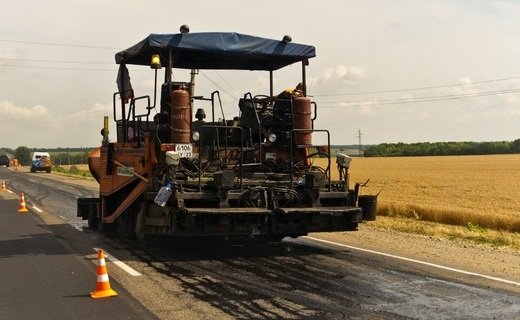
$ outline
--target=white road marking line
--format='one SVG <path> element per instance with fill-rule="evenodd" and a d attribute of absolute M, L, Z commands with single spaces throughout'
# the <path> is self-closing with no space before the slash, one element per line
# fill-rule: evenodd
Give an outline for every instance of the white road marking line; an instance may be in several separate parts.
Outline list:
<path fill-rule="evenodd" d="M 108 251 L 103 250 L 104 252 L 105 258 L 109 260 L 119 267 L 123 270 L 130 274 L 132 276 L 139 276 L 143 275 L 141 274 L 123 262 L 119 260 L 107 252 Z M 101 249 L 99 248 L 92 248 L 97 252 Z"/>
<path fill-rule="evenodd" d="M 104 251 L 105 255 L 105 257 L 126 272 L 133 276 L 140 276 L 143 274 L 141 274 L 134 269 L 129 266 L 108 253 L 108 252 Z M 37 207 L 33 205 L 30 207 L 39 213 L 42 213 L 43 211 Z M 81 227 L 77 226 L 73 226 L 78 230 L 83 231 Z M 66 220 L 65 216 L 59 215 L 58 216 L 63 219 Z M 98 248 L 94 248 L 94 249 L 97 253 L 100 249 Z M 8 193 L 13 193 L 11 190 L 7 189 Z"/>
<path fill-rule="evenodd" d="M 518 286 L 520 286 L 520 282 L 517 282 L 505 279 L 472 272 L 431 263 L 418 260 L 395 255 L 385 253 L 361 248 L 320 239 L 308 236 L 303 237 L 309 239 L 320 242 L 351 249 L 383 256 L 415 263 L 458 273 L 484 278 L 486 279 Z"/>

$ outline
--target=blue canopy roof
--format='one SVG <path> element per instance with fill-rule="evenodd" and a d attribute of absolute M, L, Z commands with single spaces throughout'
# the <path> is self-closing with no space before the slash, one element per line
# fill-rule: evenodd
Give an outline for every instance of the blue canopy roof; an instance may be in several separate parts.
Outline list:
<path fill-rule="evenodd" d="M 310 58 L 315 57 L 315 47 L 306 45 L 263 38 L 236 33 L 209 32 L 205 33 L 165 34 L 151 34 L 145 39 L 133 46 L 116 54 L 115 58 L 117 64 L 150 65 L 152 54 L 160 54 L 163 66 L 167 63 L 169 49 L 173 54 L 173 67 L 187 69 L 228 69 L 251 70 L 275 70 L 299 61 L 303 61 Z"/>

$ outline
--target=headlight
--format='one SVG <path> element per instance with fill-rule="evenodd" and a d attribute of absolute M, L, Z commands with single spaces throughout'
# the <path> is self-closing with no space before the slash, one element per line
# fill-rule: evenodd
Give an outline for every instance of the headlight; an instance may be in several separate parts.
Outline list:
<path fill-rule="evenodd" d="M 274 143 L 275 142 L 277 138 L 276 134 L 272 133 L 271 132 L 268 136 L 268 141 L 272 143 Z"/>
<path fill-rule="evenodd" d="M 197 131 L 193 131 L 191 136 L 193 141 L 198 142 L 200 138 L 200 133 Z"/>

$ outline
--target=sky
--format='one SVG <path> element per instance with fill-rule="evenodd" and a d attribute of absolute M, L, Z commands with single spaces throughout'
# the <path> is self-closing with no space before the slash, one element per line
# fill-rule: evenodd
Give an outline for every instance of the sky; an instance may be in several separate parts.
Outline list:
<path fill-rule="evenodd" d="M 0 0 L 0 147 L 27 146 L 31 148 L 91 147 L 100 145 L 104 115 L 111 118 L 111 139 L 115 140 L 113 123 L 112 96 L 117 90 L 114 54 L 133 45 L 152 33 L 177 33 L 182 24 L 188 24 L 191 32 L 235 32 L 275 39 L 291 34 L 293 42 L 316 46 L 316 53 L 307 70 L 308 92 L 317 104 L 318 114 L 314 128 L 331 130 L 331 144 L 358 144 L 360 135 L 362 144 L 456 141 L 510 141 L 520 138 L 520 1 L 481 1 L 375 0 L 281 1 L 207 0 L 177 1 L 173 0 L 141 1 L 22 0 L 12 1 Z M 268 76 L 267 72 L 203 71 L 196 77 L 196 94 L 207 96 L 219 89 L 227 118 L 238 114 L 238 99 L 246 93 L 268 94 Z M 153 95 L 153 71 L 146 67 L 128 67 L 136 96 Z M 299 83 L 301 66 L 297 64 L 275 74 L 275 92 Z M 189 81 L 189 73 L 184 70 L 174 70 L 175 81 Z M 313 141 L 320 143 L 324 138 L 319 136 Z"/>

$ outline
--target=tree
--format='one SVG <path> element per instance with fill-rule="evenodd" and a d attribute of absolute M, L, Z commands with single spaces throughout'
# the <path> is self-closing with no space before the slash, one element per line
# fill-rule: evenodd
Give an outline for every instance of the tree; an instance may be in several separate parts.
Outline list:
<path fill-rule="evenodd" d="M 370 146 L 364 153 L 364 157 L 379 156 L 420 156 L 463 155 L 474 155 L 497 154 L 520 153 L 520 138 L 512 142 L 506 141 L 484 142 L 441 142 L 427 143 L 429 142 L 408 144 L 400 143 L 385 143 L 378 145 Z"/>
<path fill-rule="evenodd" d="M 517 139 L 513 141 L 511 145 L 511 152 L 514 153 L 520 153 L 520 139 Z"/>
<path fill-rule="evenodd" d="M 21 165 L 29 165 L 31 162 L 31 152 L 29 148 L 25 146 L 19 146 L 19 147 L 15 149 L 15 155 Z"/>

